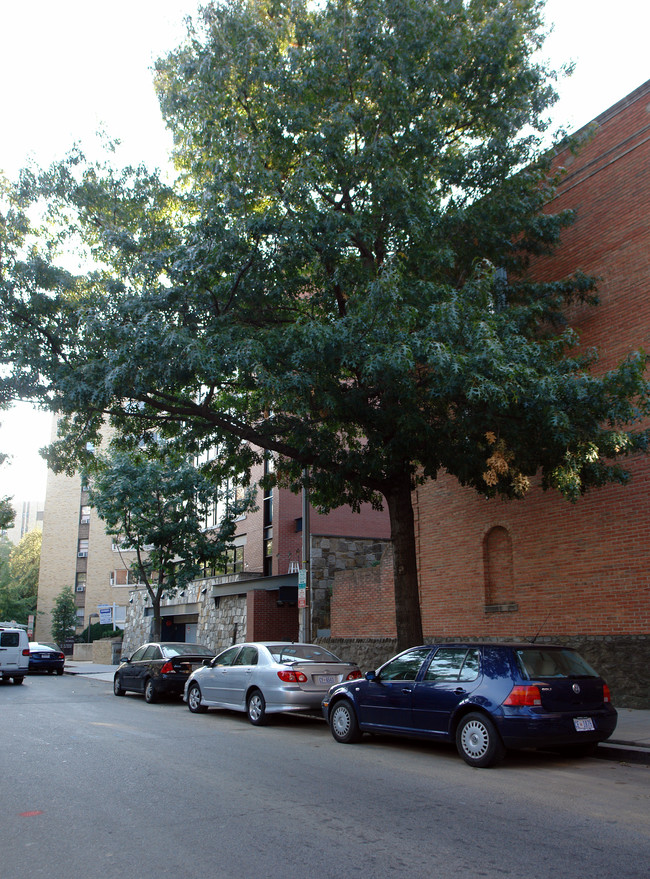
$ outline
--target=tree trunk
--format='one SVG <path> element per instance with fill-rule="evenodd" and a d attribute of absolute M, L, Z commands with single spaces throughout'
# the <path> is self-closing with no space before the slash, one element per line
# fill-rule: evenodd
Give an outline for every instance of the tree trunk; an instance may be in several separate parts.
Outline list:
<path fill-rule="evenodd" d="M 160 642 L 161 638 L 161 594 L 159 590 L 151 592 L 153 616 L 153 622 L 152 641 L 156 642 Z"/>
<path fill-rule="evenodd" d="M 394 564 L 395 613 L 397 636 L 397 646 L 399 651 L 422 644 L 423 638 L 418 581 L 414 520 L 411 495 L 411 479 L 406 474 L 402 480 L 393 482 L 384 494 L 389 514 Z"/>

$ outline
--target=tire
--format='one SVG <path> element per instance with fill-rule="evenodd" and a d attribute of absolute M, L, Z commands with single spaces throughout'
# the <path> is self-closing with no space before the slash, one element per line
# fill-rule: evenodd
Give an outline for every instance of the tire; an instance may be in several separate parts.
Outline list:
<path fill-rule="evenodd" d="M 145 683 L 144 696 L 145 700 L 148 704 L 152 704 L 156 702 L 158 698 L 152 678 L 148 678 Z"/>
<path fill-rule="evenodd" d="M 115 696 L 124 696 L 126 691 L 122 688 L 119 676 L 115 674 L 113 684 L 113 691 Z"/>
<path fill-rule="evenodd" d="M 257 688 L 248 695 L 246 704 L 247 710 L 247 715 L 249 720 L 253 725 L 260 726 L 264 725 L 268 723 L 268 716 L 266 712 L 266 704 L 263 694 Z"/>
<path fill-rule="evenodd" d="M 12 678 L 12 683 L 15 685 L 19 685 L 23 684 L 24 677 L 22 676 L 16 676 Z"/>
<path fill-rule="evenodd" d="M 56 672 L 57 675 L 59 676 L 63 675 L 64 671 L 63 669 L 57 669 Z"/>
<path fill-rule="evenodd" d="M 456 743 L 458 751 L 468 765 L 478 768 L 483 768 L 495 765 L 503 760 L 505 756 L 505 747 L 492 721 L 484 714 L 477 712 L 464 716 L 458 726 L 456 734 Z"/>
<path fill-rule="evenodd" d="M 201 692 L 198 684 L 192 684 L 188 690 L 187 699 L 188 708 L 193 713 L 204 713 L 207 711 L 207 707 L 201 704 Z"/>
<path fill-rule="evenodd" d="M 343 699 L 335 703 L 330 713 L 329 720 L 329 724 L 332 735 L 337 742 L 347 744 L 355 743 L 360 741 L 362 734 L 359 728 L 355 711 L 351 704 L 346 700 Z"/>

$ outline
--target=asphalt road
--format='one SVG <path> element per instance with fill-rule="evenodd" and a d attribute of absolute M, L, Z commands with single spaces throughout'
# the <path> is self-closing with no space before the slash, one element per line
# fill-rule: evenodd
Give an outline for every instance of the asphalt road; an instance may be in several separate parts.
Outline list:
<path fill-rule="evenodd" d="M 110 683 L 74 676 L 27 678 L 22 686 L 0 685 L 0 879 L 127 879 L 231 879 L 347 879 L 351 877 L 415 879 L 592 877 L 647 878 L 650 859 L 650 767 L 591 759 L 573 760 L 540 753 L 511 754 L 501 767 L 484 771 L 468 768 L 451 747 L 366 736 L 360 746 L 337 745 L 322 721 L 287 716 L 264 728 L 254 728 L 243 715 L 217 711 L 193 716 L 180 701 L 147 705 L 139 696 L 114 697 Z"/>

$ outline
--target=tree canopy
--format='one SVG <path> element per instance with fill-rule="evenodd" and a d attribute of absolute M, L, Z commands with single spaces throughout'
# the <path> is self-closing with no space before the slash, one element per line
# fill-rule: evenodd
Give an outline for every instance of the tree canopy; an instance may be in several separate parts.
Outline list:
<path fill-rule="evenodd" d="M 41 543 L 42 533 L 38 528 L 25 535 L 17 545 L 13 546 L 7 538 L 3 537 L 0 546 L 0 619 L 13 619 L 23 624 L 27 624 L 29 615 L 36 611 L 40 562 Z"/>
<path fill-rule="evenodd" d="M 594 281 L 582 275 L 536 284 L 529 274 L 531 260 L 551 253 L 572 214 L 550 212 L 552 151 L 542 147 L 557 75 L 539 62 L 541 3 L 536 0 L 334 0 L 320 4 L 271 0 L 208 3 L 182 46 L 157 63 L 156 82 L 163 113 L 173 134 L 179 179 L 171 186 L 143 168 L 119 170 L 87 163 L 78 151 L 45 172 L 26 172 L 8 194 L 3 236 L 1 346 L 14 391 L 37 398 L 69 416 L 49 460 L 56 467 L 77 466 L 108 413 L 121 430 L 141 435 L 151 428 L 180 439 L 189 453 L 219 442 L 228 462 L 267 449 L 279 457 L 275 478 L 295 488 L 307 477 L 313 501 L 324 509 L 368 501 L 388 508 L 394 548 L 398 643 L 403 647 L 422 641 L 411 495 L 414 485 L 445 470 L 486 496 L 523 497 L 535 475 L 573 500 L 592 487 L 628 478 L 618 459 L 648 445 L 637 421 L 647 413 L 646 356 L 634 353 L 614 371 L 599 375 L 594 351 L 583 351 L 565 316 L 570 303 L 595 303 Z M 73 273 L 56 260 L 56 251 L 71 238 L 95 261 L 93 271 Z M 47 204 L 47 223 L 32 229 L 27 208 L 39 199 Z"/>

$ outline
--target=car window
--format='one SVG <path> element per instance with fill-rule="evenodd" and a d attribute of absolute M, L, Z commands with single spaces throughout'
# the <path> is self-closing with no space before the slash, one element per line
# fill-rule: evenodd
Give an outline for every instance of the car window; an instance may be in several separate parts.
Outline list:
<path fill-rule="evenodd" d="M 258 649 L 252 646 L 244 646 L 241 650 L 232 664 L 234 666 L 241 666 L 256 665 L 258 661 Z"/>
<path fill-rule="evenodd" d="M 0 632 L 0 645 L 4 647 L 19 647 L 19 632 Z"/>
<path fill-rule="evenodd" d="M 420 669 L 423 663 L 430 653 L 430 648 L 416 648 L 398 656 L 379 669 L 379 679 L 383 681 L 398 680 L 415 680 Z"/>
<path fill-rule="evenodd" d="M 213 662 L 213 667 L 231 666 L 240 649 L 239 645 L 228 649 L 216 657 Z"/>
<path fill-rule="evenodd" d="M 176 644 L 172 643 L 168 643 L 162 646 L 163 653 L 166 658 L 170 658 L 175 656 L 190 655 L 214 656 L 214 652 L 202 645 L 181 642 Z"/>
<path fill-rule="evenodd" d="M 268 645 L 268 649 L 276 662 L 281 662 L 299 660 L 330 663 L 335 662 L 340 662 L 341 660 L 329 651 L 316 645 L 302 644 L 275 644 Z"/>
<path fill-rule="evenodd" d="M 131 662 L 142 660 L 142 659 L 147 648 L 147 644 L 137 649 L 131 657 Z"/>
<path fill-rule="evenodd" d="M 455 681 L 462 680 L 467 681 L 476 679 L 478 675 L 478 659 L 479 653 L 478 649 L 469 649 L 465 647 L 440 647 L 436 652 L 424 676 L 424 680 L 431 681 Z"/>
<path fill-rule="evenodd" d="M 146 650 L 143 656 L 144 661 L 148 661 L 162 659 L 162 654 L 160 648 L 156 645 L 149 645 Z"/>
<path fill-rule="evenodd" d="M 529 679 L 538 678 L 599 677 L 594 669 L 575 651 L 566 649 L 547 649 L 543 648 L 522 648 L 514 651 L 523 677 Z"/>

